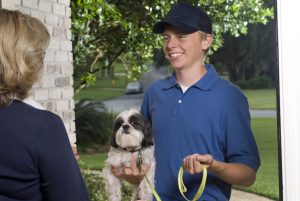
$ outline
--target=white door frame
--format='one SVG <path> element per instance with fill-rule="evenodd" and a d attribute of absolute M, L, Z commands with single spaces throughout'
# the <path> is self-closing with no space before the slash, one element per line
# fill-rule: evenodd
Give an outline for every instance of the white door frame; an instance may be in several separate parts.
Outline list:
<path fill-rule="evenodd" d="M 300 4 L 300 0 L 277 0 L 276 4 L 277 8 L 276 10 L 278 27 L 278 47 L 279 69 L 279 73 L 280 125 L 281 151 L 282 184 L 281 189 L 283 201 L 296 201 L 300 200 L 300 122 L 300 48 L 300 11 L 299 13 Z"/>

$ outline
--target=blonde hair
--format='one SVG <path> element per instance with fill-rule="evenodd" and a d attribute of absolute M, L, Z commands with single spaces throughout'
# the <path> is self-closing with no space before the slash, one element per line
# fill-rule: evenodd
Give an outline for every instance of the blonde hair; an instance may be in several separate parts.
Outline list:
<path fill-rule="evenodd" d="M 4 9 L 0 9 L 0 108 L 8 105 L 14 96 L 22 100 L 27 97 L 29 92 L 33 85 L 40 77 L 43 67 L 43 62 L 45 51 L 49 44 L 50 36 L 44 24 L 39 20 L 18 11 L 13 11 Z"/>

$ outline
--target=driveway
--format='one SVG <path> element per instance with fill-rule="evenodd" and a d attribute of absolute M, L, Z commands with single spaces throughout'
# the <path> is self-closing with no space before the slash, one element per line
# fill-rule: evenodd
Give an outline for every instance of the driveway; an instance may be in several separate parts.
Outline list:
<path fill-rule="evenodd" d="M 118 97 L 114 99 L 103 101 L 104 105 L 105 105 L 109 112 L 113 112 L 118 113 L 126 109 L 134 108 L 138 110 L 140 110 L 141 104 L 142 104 L 143 94 L 133 94 L 131 95 L 126 95 Z M 275 118 L 277 114 L 276 115 L 276 110 L 251 110 L 250 113 L 252 118 L 269 118 L 273 117 Z"/>
<path fill-rule="evenodd" d="M 113 112 L 118 113 L 126 109 L 129 109 L 134 108 L 138 110 L 140 110 L 141 104 L 142 104 L 143 94 L 129 94 L 131 95 L 126 95 L 118 97 L 114 99 L 103 101 L 103 103 L 106 107 L 109 112 Z"/>

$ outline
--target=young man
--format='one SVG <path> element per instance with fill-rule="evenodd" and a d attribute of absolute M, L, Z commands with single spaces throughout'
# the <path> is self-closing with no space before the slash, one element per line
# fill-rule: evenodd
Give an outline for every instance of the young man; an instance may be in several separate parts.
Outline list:
<path fill-rule="evenodd" d="M 174 69 L 173 75 L 165 79 L 156 81 L 151 85 L 145 94 L 141 110 L 144 116 L 151 121 L 154 136 L 156 164 L 155 181 L 155 188 L 163 201 L 183 200 L 177 185 L 177 177 L 179 168 L 183 164 L 185 169 L 189 174 L 184 180 L 188 190 L 186 196 L 192 200 L 197 191 L 201 180 L 201 163 L 208 168 L 208 176 L 206 186 L 200 200 L 229 200 L 231 192 L 231 184 L 237 185 L 248 186 L 255 182 L 256 172 L 260 164 L 259 156 L 255 140 L 251 131 L 250 118 L 247 99 L 238 88 L 219 76 L 212 65 L 204 63 L 205 56 L 213 41 L 211 19 L 197 7 L 184 3 L 179 3 L 171 8 L 164 21 L 156 23 L 152 31 L 157 34 L 162 34 L 164 40 L 163 49 L 166 58 Z M 131 168 L 125 168 L 124 173 L 126 178 L 138 173 L 133 164 Z"/>

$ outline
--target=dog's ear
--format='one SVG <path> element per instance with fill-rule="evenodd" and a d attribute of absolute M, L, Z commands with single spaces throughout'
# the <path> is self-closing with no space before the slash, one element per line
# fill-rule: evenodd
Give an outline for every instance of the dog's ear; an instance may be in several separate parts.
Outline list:
<path fill-rule="evenodd" d="M 119 128 L 119 123 L 120 119 L 118 118 L 117 118 L 114 123 L 113 128 L 113 133 L 111 137 L 111 146 L 115 148 L 118 148 L 118 145 L 116 141 L 116 134 Z"/>
<path fill-rule="evenodd" d="M 118 148 L 118 146 L 116 142 L 116 132 L 114 131 L 112 136 L 111 137 L 111 146 L 115 148 Z"/>
<path fill-rule="evenodd" d="M 142 142 L 142 147 L 146 147 L 151 146 L 154 144 L 153 134 L 152 133 L 152 129 L 151 122 L 149 120 L 145 120 L 144 118 L 144 129 L 143 134 L 144 132 L 144 138 Z"/>

